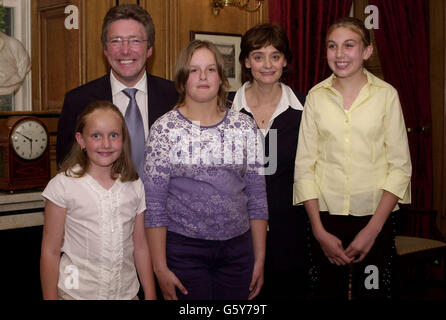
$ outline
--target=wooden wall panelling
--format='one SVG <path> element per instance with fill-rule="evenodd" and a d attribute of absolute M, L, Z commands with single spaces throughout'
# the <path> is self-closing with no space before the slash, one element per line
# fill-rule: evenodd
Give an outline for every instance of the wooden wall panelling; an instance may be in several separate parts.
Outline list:
<path fill-rule="evenodd" d="M 101 42 L 101 36 L 103 19 L 105 16 L 108 10 L 116 4 L 116 0 L 103 0 L 87 1 L 85 0 L 84 10 L 80 13 L 82 17 L 83 25 L 85 26 L 82 30 L 83 47 L 84 49 L 82 60 L 87 62 L 85 70 L 86 74 L 83 83 L 90 81 L 102 76 L 108 72 L 108 63 L 103 53 L 103 46 Z"/>
<path fill-rule="evenodd" d="M 37 115 L 46 125 L 48 129 L 49 133 L 49 146 L 50 166 L 50 170 L 51 178 L 55 176 L 58 172 L 56 160 L 56 153 L 57 131 L 57 125 L 59 116 L 59 112 L 48 112 Z"/>
<path fill-rule="evenodd" d="M 64 10 L 67 5 L 72 4 L 77 6 L 81 11 L 81 6 L 82 0 L 61 1 L 39 0 L 35 0 L 36 6 L 33 5 L 34 12 L 33 31 L 32 65 L 33 71 L 33 110 L 60 110 L 63 102 L 63 98 L 66 91 L 83 83 L 81 77 L 83 64 L 81 58 L 81 35 L 80 31 L 75 29 L 67 30 L 64 24 L 66 16 Z"/>
<path fill-rule="evenodd" d="M 221 10 L 219 16 L 214 16 L 211 9 L 211 0 L 169 0 L 169 15 L 168 20 L 170 27 L 170 62 L 170 73 L 169 77 L 173 79 L 174 67 L 176 59 L 181 49 L 190 41 L 190 30 L 201 31 L 243 34 L 251 27 L 259 23 L 268 21 L 268 5 L 263 5 L 260 11 L 254 12 L 248 12 L 232 6 L 228 6 Z"/>
<path fill-rule="evenodd" d="M 39 29 L 38 27 L 39 23 L 38 22 L 39 18 L 38 11 L 38 1 L 32 1 L 31 4 L 31 44 L 32 48 L 31 52 L 32 70 L 31 68 L 32 86 L 32 106 L 33 110 L 40 110 L 40 93 L 42 89 L 40 81 L 40 62 L 39 64 L 41 47 L 40 38 L 40 33 L 35 31 Z"/>
<path fill-rule="evenodd" d="M 260 23 L 262 23 L 269 22 L 268 1 L 264 1 L 264 2 L 259 10 L 255 12 L 244 12 L 244 14 L 246 18 L 246 23 L 244 29 L 242 33 L 244 33 L 249 29 L 254 26 Z M 236 9 L 239 10 L 241 9 Z"/>
<path fill-rule="evenodd" d="M 166 67 L 168 72 L 167 75 L 170 79 L 174 80 L 176 59 L 181 49 L 181 35 L 179 31 L 181 25 L 179 0 L 170 0 L 166 18 L 166 21 L 168 25 L 168 45 L 168 64 Z"/>
<path fill-rule="evenodd" d="M 123 4 L 128 3 L 135 3 L 135 4 L 140 2 L 140 0 L 114 0 L 115 3 Z"/>
<path fill-rule="evenodd" d="M 32 4 L 32 51 L 33 111 L 49 111 L 47 116 L 42 116 L 50 132 L 50 167 L 52 178 L 57 172 L 56 157 L 57 124 L 59 111 L 62 107 L 65 92 L 79 85 L 85 81 L 85 47 L 82 41 L 85 23 L 82 18 L 83 11 L 86 0 L 73 0 L 69 1 L 53 0 L 34 0 Z M 78 6 L 79 12 L 79 30 L 74 29 L 66 30 L 65 25 L 65 7 L 70 4 Z"/>
<path fill-rule="evenodd" d="M 446 118 L 445 95 L 446 55 L 445 44 L 446 26 L 445 22 L 446 14 L 446 6 L 443 0 L 429 0 L 430 30 L 430 80 L 431 92 L 433 155 L 433 188 L 434 192 L 433 197 L 433 206 L 437 211 L 437 224 L 443 235 L 446 236 L 446 138 Z"/>
<path fill-rule="evenodd" d="M 170 33 L 172 23 L 169 20 L 170 1 L 162 0 L 140 0 L 140 5 L 148 11 L 152 17 L 155 27 L 155 43 L 152 51 L 152 55 L 149 59 L 148 66 L 148 71 L 152 74 L 164 78 L 170 78 L 170 66 L 169 59 L 170 51 L 171 31 Z"/>
<path fill-rule="evenodd" d="M 258 22 L 265 23 L 269 22 L 269 0 L 265 0 L 262 6 L 261 11 L 261 21 Z"/>
<path fill-rule="evenodd" d="M 154 52 L 149 60 L 148 67 L 149 72 L 155 75 L 173 80 L 176 59 L 180 51 L 189 41 L 189 32 L 193 30 L 232 33 L 243 33 L 252 26 L 263 21 L 268 21 L 268 11 L 267 0 L 261 11 L 253 13 L 246 12 L 234 7 L 227 7 L 221 11 L 219 16 L 215 17 L 212 13 L 210 4 L 210 0 L 140 0 L 140 5 L 150 13 L 155 23 L 155 39 Z"/>

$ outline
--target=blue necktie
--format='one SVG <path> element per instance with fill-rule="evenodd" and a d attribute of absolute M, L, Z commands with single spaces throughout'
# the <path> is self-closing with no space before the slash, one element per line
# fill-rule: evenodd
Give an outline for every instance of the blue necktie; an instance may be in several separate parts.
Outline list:
<path fill-rule="evenodd" d="M 144 158 L 145 141 L 144 128 L 141 114 L 138 106 L 136 100 L 135 96 L 138 89 L 132 88 L 127 88 L 122 91 L 131 99 L 125 113 L 125 118 L 127 126 L 129 131 L 131 142 L 132 156 L 133 162 L 138 173 L 142 180 L 142 173 Z"/>

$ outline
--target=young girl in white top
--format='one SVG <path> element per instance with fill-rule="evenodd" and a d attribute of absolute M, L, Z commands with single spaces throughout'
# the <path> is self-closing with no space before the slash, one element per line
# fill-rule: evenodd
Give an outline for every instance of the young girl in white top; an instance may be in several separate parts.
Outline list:
<path fill-rule="evenodd" d="M 154 279 L 148 245 L 145 235 L 144 226 L 145 199 L 143 185 L 131 161 L 130 140 L 124 118 L 118 108 L 109 102 L 101 101 L 90 104 L 80 116 L 77 124 L 75 137 L 77 142 L 72 148 L 70 154 L 61 166 L 61 172 L 51 180 L 42 195 L 46 201 L 41 257 L 41 282 L 44 299 L 87 299 L 91 300 L 114 299 L 126 300 L 136 299 L 139 288 L 137 272 L 147 300 L 156 298 Z"/>

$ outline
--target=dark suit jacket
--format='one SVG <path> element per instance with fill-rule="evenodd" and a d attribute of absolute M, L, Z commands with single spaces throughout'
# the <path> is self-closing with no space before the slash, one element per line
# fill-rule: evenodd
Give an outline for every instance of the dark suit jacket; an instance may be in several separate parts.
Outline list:
<path fill-rule="evenodd" d="M 56 160 L 59 165 L 69 151 L 74 140 L 76 122 L 78 117 L 86 107 L 86 106 L 95 101 L 104 100 L 112 102 L 112 95 L 110 79 L 110 72 L 109 74 L 85 84 L 66 93 L 63 108 L 58 123 L 57 143 L 56 152 Z M 147 73 L 149 128 L 162 115 L 171 109 L 177 103 L 178 95 L 173 83 L 171 81 L 154 76 Z"/>

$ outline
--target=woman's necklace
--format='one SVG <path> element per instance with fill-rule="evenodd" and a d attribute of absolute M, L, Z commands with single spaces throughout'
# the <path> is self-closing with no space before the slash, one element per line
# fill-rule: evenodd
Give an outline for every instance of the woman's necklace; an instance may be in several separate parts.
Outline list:
<path fill-rule="evenodd" d="M 261 122 L 257 122 L 261 127 L 265 127 L 265 123 L 268 123 L 269 118 L 270 120 L 281 98 L 281 88 L 279 86 L 280 92 L 280 94 L 277 95 L 274 100 L 271 104 L 273 106 L 272 109 L 267 105 L 269 104 L 263 105 L 259 105 L 256 103 L 252 103 L 254 102 L 258 102 L 260 98 L 256 98 L 251 91 L 251 99 L 248 98 L 248 94 L 246 95 L 247 97 L 247 102 L 251 109 L 255 119 Z"/>

